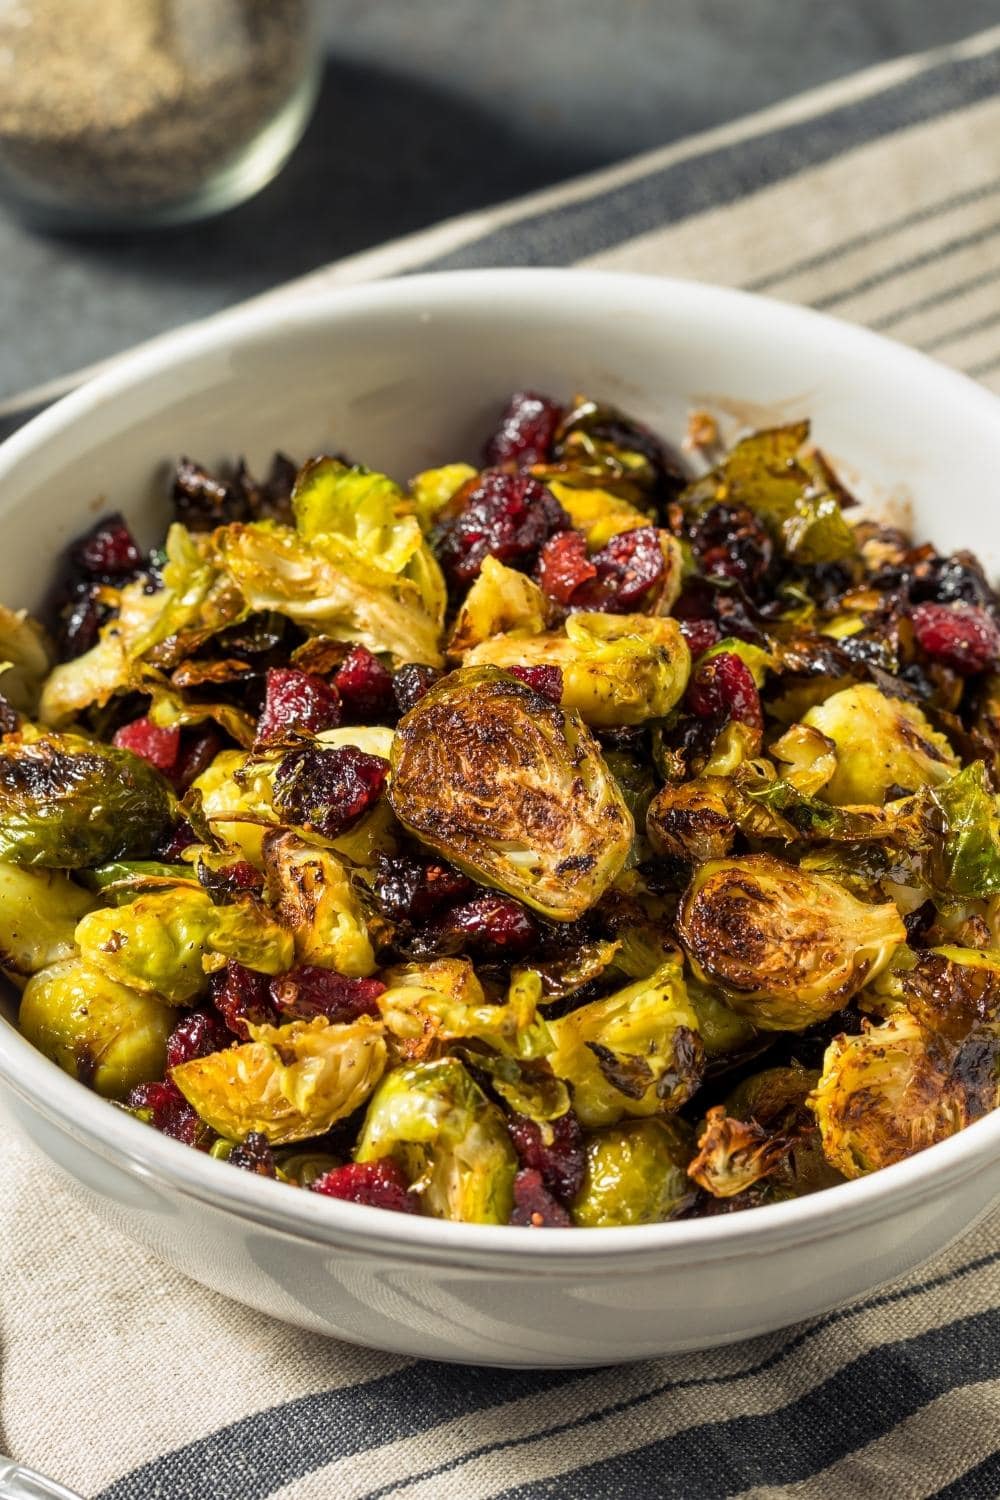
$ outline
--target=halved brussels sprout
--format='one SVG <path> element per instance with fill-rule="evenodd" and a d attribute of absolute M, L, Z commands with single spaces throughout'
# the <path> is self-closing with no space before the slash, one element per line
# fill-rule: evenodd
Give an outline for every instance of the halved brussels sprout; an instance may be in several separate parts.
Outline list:
<path fill-rule="evenodd" d="M 686 1170 L 692 1151 L 690 1130 L 681 1122 L 670 1119 L 651 1119 L 603 1128 L 588 1137 L 586 1144 L 586 1170 L 584 1182 L 571 1208 L 574 1223 L 580 1227 L 611 1227 L 662 1222 L 675 1217 L 692 1203 L 694 1195 Z"/>
<path fill-rule="evenodd" d="M 82 958 L 94 969 L 137 990 L 155 994 L 170 1004 L 187 1005 L 206 988 L 210 972 L 222 967 L 227 957 L 266 974 L 279 975 L 292 966 L 294 955 L 293 935 L 278 924 L 259 903 L 244 900 L 227 906 L 215 906 L 206 891 L 179 887 L 139 896 L 127 906 L 95 910 L 82 918 L 75 932 Z"/>
<path fill-rule="evenodd" d="M 843 1179 L 825 1160 L 818 1128 L 808 1104 L 809 1092 L 819 1080 L 819 1073 L 796 1065 L 768 1068 L 743 1080 L 728 1096 L 724 1105 L 709 1111 L 705 1130 L 699 1141 L 699 1153 L 688 1172 L 712 1196 L 731 1199 L 747 1193 L 746 1204 L 789 1200 L 830 1186 Z"/>
<path fill-rule="evenodd" d="M 365 1015 L 351 1024 L 332 1024 L 322 1017 L 281 1026 L 251 1026 L 252 1041 L 175 1066 L 170 1076 L 204 1122 L 232 1141 L 242 1141 L 253 1131 L 262 1133 L 272 1145 L 287 1144 L 321 1135 L 364 1103 L 383 1074 L 387 1055 L 380 1023 Z"/>
<path fill-rule="evenodd" d="M 146 854 L 171 821 L 173 801 L 169 786 L 157 770 L 129 751 L 68 734 L 28 733 L 8 736 L 0 743 L 0 860 L 27 866 L 75 868 L 99 864 L 115 857 Z"/>
<path fill-rule="evenodd" d="M 885 966 L 907 933 L 895 904 L 865 905 L 832 881 L 761 854 L 707 862 L 697 870 L 683 900 L 677 922 L 677 932 L 699 977 L 718 986 L 732 1007 L 766 1030 L 798 1030 L 830 1016 Z"/>
<path fill-rule="evenodd" d="M 296 962 L 330 968 L 352 978 L 368 977 L 377 967 L 361 901 L 344 862 L 331 851 L 314 847 L 292 833 L 275 831 L 264 837 L 263 857 L 267 880 L 267 894 L 279 922 L 292 933 Z"/>
<path fill-rule="evenodd" d="M 385 972 L 387 988 L 376 1000 L 388 1033 L 398 1040 L 403 1055 L 423 1059 L 439 1046 L 462 1040 L 478 1040 L 502 1055 L 530 1061 L 552 1051 L 553 1043 L 546 1023 L 536 1012 L 541 996 L 541 977 L 529 970 L 515 974 L 506 1003 L 489 1003 L 471 965 L 466 959 L 444 958 L 425 964 L 407 964 Z"/>
<path fill-rule="evenodd" d="M 776 1170 L 786 1158 L 793 1145 L 791 1138 L 765 1128 L 752 1120 L 745 1121 L 728 1116 L 722 1105 L 710 1108 L 698 1140 L 698 1151 L 688 1167 L 688 1174 L 695 1183 L 716 1198 L 731 1198 L 746 1190 Z"/>
<path fill-rule="evenodd" d="M 821 1132 L 824 1153 L 829 1163 L 846 1177 L 855 1178 L 904 1159 L 952 1135 L 1000 1103 L 1000 1043 L 993 1032 L 974 1038 L 966 1053 L 922 1025 L 901 1007 L 883 1025 L 870 1027 L 859 1035 L 836 1037 L 826 1050 L 822 1075 L 809 1100 Z"/>
<path fill-rule="evenodd" d="M 513 1184 L 517 1159 L 500 1110 L 489 1100 L 456 1057 L 450 1057 L 394 1069 L 386 1075 L 370 1103 L 354 1157 L 360 1163 L 392 1155 L 402 1166 L 426 1211 L 435 1217 L 466 1222 L 507 1223 L 513 1206 Z"/>
<path fill-rule="evenodd" d="M 656 852 L 694 863 L 724 857 L 729 851 L 736 837 L 737 827 L 730 810 L 732 796 L 731 783 L 724 777 L 702 776 L 685 783 L 669 783 L 661 788 L 648 809 L 646 821 L 647 836 Z"/>
<path fill-rule="evenodd" d="M 45 632 L 39 623 L 22 611 L 15 612 L 0 606 L 0 694 L 14 709 L 30 718 L 37 716 L 43 683 L 52 665 L 53 653 Z"/>
<path fill-rule="evenodd" d="M 449 657 L 461 658 L 466 652 L 495 636 L 515 632 L 533 636 L 545 630 L 552 610 L 542 589 L 524 574 L 506 566 L 490 554 L 484 558 L 479 574 L 469 589 L 459 609 L 447 648 Z"/>
<path fill-rule="evenodd" d="M 590 733 L 574 715 L 566 715 L 523 683 L 489 666 L 455 671 L 424 696 L 399 723 L 393 747 L 389 799 L 400 822 L 426 844 L 480 882 L 505 891 L 557 921 L 574 920 L 596 901 L 625 863 L 634 835 L 634 823 Z"/>
<path fill-rule="evenodd" d="M 552 665 L 560 667 L 563 679 L 562 708 L 578 712 L 587 724 L 600 728 L 639 724 L 651 718 L 663 718 L 679 700 L 687 685 L 691 662 L 689 648 L 675 620 L 658 616 L 579 612 L 568 616 L 563 631 L 532 636 L 500 635 L 474 648 L 465 657 L 466 666 L 489 664 L 498 667 Z"/>
<path fill-rule="evenodd" d="M 0 966 L 9 976 L 25 976 L 71 956 L 75 950 L 75 930 L 78 920 L 95 905 L 93 896 L 60 871 L 22 869 L 12 865 L 0 863 Z"/>
<path fill-rule="evenodd" d="M 615 1123 L 627 1116 L 643 1117 L 674 1112 L 691 1097 L 700 1083 L 704 1056 L 695 1011 L 689 1000 L 679 964 L 666 963 L 647 979 L 640 980 L 607 997 L 583 1005 L 548 1025 L 556 1046 L 549 1059 L 553 1072 L 573 1085 L 575 1110 L 584 1126 L 593 1127 Z"/>
<path fill-rule="evenodd" d="M 887 697 L 871 683 L 862 683 L 836 693 L 807 712 L 803 722 L 835 743 L 837 768 L 821 789 L 822 798 L 836 804 L 882 804 L 891 788 L 894 796 L 926 786 L 937 786 L 959 769 L 959 762 L 944 736 L 935 730 L 919 708 L 906 700 Z"/>
<path fill-rule="evenodd" d="M 964 1039 L 975 1027 L 1000 1021 L 1000 950 L 982 950 L 948 945 L 914 952 L 908 956 L 910 961 L 893 972 L 893 987 L 916 1020 L 927 1029 L 956 1041 Z"/>
<path fill-rule="evenodd" d="M 163 1076 L 167 1039 L 176 1021 L 176 1013 L 151 995 L 138 993 L 77 958 L 68 958 L 39 971 L 29 980 L 21 1000 L 18 1026 L 27 1039 L 62 1069 L 107 1097 L 123 1099 L 134 1086 Z"/>

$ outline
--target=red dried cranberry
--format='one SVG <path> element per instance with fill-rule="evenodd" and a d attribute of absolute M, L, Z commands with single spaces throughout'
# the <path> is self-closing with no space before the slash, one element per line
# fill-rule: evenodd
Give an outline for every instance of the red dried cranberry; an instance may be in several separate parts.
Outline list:
<path fill-rule="evenodd" d="M 447 946 L 456 950 L 467 949 L 485 958 L 513 958 L 529 950 L 538 940 L 538 926 L 528 910 L 513 898 L 497 892 L 485 892 L 471 900 L 453 908 L 434 925 Z"/>
<path fill-rule="evenodd" d="M 335 1023 L 351 1022 L 364 1015 L 378 1017 L 380 1013 L 375 1000 L 387 987 L 377 979 L 353 979 L 317 965 L 301 965 L 270 981 L 270 996 L 273 1003 L 285 1018 L 308 1020 L 320 1015 Z"/>
<path fill-rule="evenodd" d="M 355 722 L 370 723 L 390 715 L 395 704 L 392 676 L 384 665 L 362 645 L 354 645 L 335 674 L 333 681 L 346 714 Z"/>
<path fill-rule="evenodd" d="M 185 849 L 199 842 L 198 837 L 187 820 L 183 820 L 170 830 L 156 847 L 156 858 L 166 863 L 176 863 Z"/>
<path fill-rule="evenodd" d="M 226 744 L 224 737 L 214 725 L 206 724 L 195 729 L 182 732 L 179 754 L 170 778 L 178 794 L 183 794 L 208 767 Z"/>
<path fill-rule="evenodd" d="M 572 1110 L 543 1127 L 524 1115 L 516 1114 L 510 1117 L 507 1123 L 521 1166 L 540 1173 L 546 1189 L 564 1203 L 571 1202 L 582 1186 L 586 1164 L 583 1133 L 576 1114 Z M 545 1130 L 551 1131 L 552 1143 L 546 1143 L 544 1135 Z"/>
<path fill-rule="evenodd" d="M 737 654 L 729 652 L 720 652 L 701 662 L 688 685 L 686 701 L 689 711 L 699 718 L 715 720 L 721 725 L 735 719 L 757 729 L 763 729 L 763 715 L 758 691 L 750 670 Z"/>
<path fill-rule="evenodd" d="M 229 1047 L 232 1042 L 232 1036 L 217 1014 L 203 1010 L 195 1010 L 182 1017 L 168 1038 L 166 1053 L 166 1064 L 167 1070 L 186 1062 Z"/>
<path fill-rule="evenodd" d="M 529 569 L 546 540 L 555 532 L 570 528 L 571 520 L 547 487 L 527 474 L 488 469 L 460 492 L 461 510 L 441 523 L 435 536 L 442 565 L 452 584 L 461 587 L 470 584 L 478 574 L 485 556 L 490 555 L 511 566 Z"/>
<path fill-rule="evenodd" d="M 535 1170 L 523 1169 L 516 1174 L 513 1185 L 514 1205 L 509 1221 L 511 1225 L 536 1228 L 547 1227 L 571 1227 L 572 1221 L 566 1210 L 545 1187 L 541 1173 Z"/>
<path fill-rule="evenodd" d="M 716 504 L 697 520 L 691 530 L 691 546 L 703 575 L 731 579 L 740 583 L 751 593 L 759 586 L 773 563 L 774 547 L 771 537 L 761 522 L 748 507 Z"/>
<path fill-rule="evenodd" d="M 510 674 L 526 684 L 535 692 L 558 706 L 561 702 L 563 690 L 563 675 L 560 667 L 549 665 L 515 666 L 508 669 Z"/>
<path fill-rule="evenodd" d="M 60 611 L 57 633 L 60 661 L 73 660 L 88 651 L 98 642 L 100 627 L 108 617 L 110 611 L 100 600 L 100 586 L 80 581 L 73 589 Z"/>
<path fill-rule="evenodd" d="M 212 869 L 200 862 L 197 872 L 199 881 L 216 905 L 230 904 L 246 894 L 262 895 L 264 883 L 263 874 L 248 861 L 236 861 L 216 869 Z"/>
<path fill-rule="evenodd" d="M 394 857 L 378 855 L 374 888 L 380 907 L 386 916 L 396 922 L 417 922 L 425 920 L 436 911 L 471 894 L 473 886 L 471 881 L 449 865 L 406 855 Z"/>
<path fill-rule="evenodd" d="M 382 793 L 390 765 L 383 757 L 370 755 L 352 746 L 325 749 L 307 745 L 285 756 L 274 778 L 274 804 L 281 815 L 298 825 L 332 838 L 344 831 L 377 802 Z"/>
<path fill-rule="evenodd" d="M 76 543 L 72 550 L 72 559 L 77 568 L 90 578 L 111 581 L 124 579 L 136 572 L 143 566 L 143 557 L 120 513 L 115 513 L 100 522 L 85 536 Z"/>
<path fill-rule="evenodd" d="M 689 647 L 692 658 L 696 659 L 722 638 L 718 627 L 712 619 L 683 619 L 678 622 Z"/>
<path fill-rule="evenodd" d="M 662 580 L 665 564 L 658 531 L 653 527 L 642 527 L 612 537 L 603 549 L 590 558 L 597 575 L 581 586 L 572 597 L 572 606 L 614 613 L 626 613 L 639 610 L 647 603 L 650 591 Z"/>
<path fill-rule="evenodd" d="M 130 1108 L 147 1113 L 151 1124 L 158 1131 L 189 1146 L 205 1146 L 212 1133 L 172 1081 L 143 1083 L 132 1090 L 126 1102 Z"/>
<path fill-rule="evenodd" d="M 249 1132 L 245 1140 L 232 1148 L 227 1159 L 230 1165 L 257 1175 L 274 1179 L 277 1174 L 276 1164 L 271 1146 L 266 1137 L 260 1132 Z"/>
<path fill-rule="evenodd" d="M 397 670 L 392 679 L 393 692 L 400 714 L 406 714 L 434 685 L 441 674 L 431 666 L 414 663 L 404 665 Z"/>
<path fill-rule="evenodd" d="M 121 727 L 113 737 L 114 746 L 128 750 L 145 760 L 164 774 L 169 774 L 176 764 L 180 748 L 180 731 L 176 728 L 163 728 L 144 716 Z"/>
<path fill-rule="evenodd" d="M 258 1025 L 275 1023 L 277 1016 L 271 1003 L 268 976 L 246 967 L 234 960 L 228 960 L 224 969 L 213 975 L 210 984 L 210 995 L 212 1003 L 221 1015 L 230 1031 L 243 1041 L 251 1039 L 247 1023 Z"/>
<path fill-rule="evenodd" d="M 405 1176 L 396 1162 L 390 1156 L 373 1161 L 364 1163 L 348 1163 L 324 1174 L 313 1182 L 311 1190 L 336 1199 L 399 1212 L 419 1213 L 419 1199 L 409 1189 Z"/>
<path fill-rule="evenodd" d="M 284 737 L 294 730 L 313 733 L 337 727 L 341 719 L 339 694 L 336 689 L 318 677 L 295 668 L 270 668 L 266 675 L 266 694 L 264 708 L 257 726 L 257 743 L 262 745 Z"/>
<path fill-rule="evenodd" d="M 533 392 L 516 392 L 510 399 L 501 417 L 497 428 L 485 446 L 484 455 L 486 464 L 491 466 L 512 463 L 521 468 L 544 462 L 549 458 L 553 439 L 563 415 L 563 409 L 551 399 Z"/>
<path fill-rule="evenodd" d="M 585 537 L 577 529 L 556 533 L 547 541 L 539 556 L 538 571 L 539 583 L 546 595 L 561 604 L 568 605 L 577 589 L 597 576 L 597 569 L 589 559 Z"/>
<path fill-rule="evenodd" d="M 959 601 L 953 604 L 923 603 L 913 609 L 911 618 L 917 643 L 930 657 L 962 675 L 974 674 L 994 665 L 1000 652 L 1000 631 L 991 616 L 984 609 Z"/>

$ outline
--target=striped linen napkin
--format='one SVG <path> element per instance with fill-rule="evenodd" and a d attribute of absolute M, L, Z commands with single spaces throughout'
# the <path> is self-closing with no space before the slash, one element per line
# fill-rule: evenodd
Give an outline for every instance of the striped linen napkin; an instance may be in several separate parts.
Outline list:
<path fill-rule="evenodd" d="M 523 1373 L 424 1364 L 334 1343 L 267 1320 L 194 1285 L 87 1214 L 11 1131 L 6 1132 L 0 1225 L 0 1448 L 99 1500 L 444 1500 L 646 1497 L 842 1500 L 862 1494 L 994 1500 L 1000 1491 L 1000 1220 L 996 1212 L 923 1271 L 813 1322 L 738 1346 L 602 1371 Z M 875 69 L 725 128 L 510 206 L 475 214 L 320 271 L 269 299 L 385 274 L 464 266 L 573 263 L 718 280 L 814 304 L 889 332 L 1000 388 L 1000 28 L 957 47 Z"/>

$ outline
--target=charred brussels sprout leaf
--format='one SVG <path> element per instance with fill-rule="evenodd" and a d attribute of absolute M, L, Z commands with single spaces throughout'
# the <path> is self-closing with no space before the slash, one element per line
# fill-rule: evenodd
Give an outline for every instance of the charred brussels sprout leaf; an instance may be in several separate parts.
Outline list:
<path fill-rule="evenodd" d="M 768 1130 L 752 1120 L 744 1121 L 728 1116 L 723 1106 L 716 1106 L 709 1110 L 703 1130 L 698 1139 L 698 1152 L 687 1170 L 691 1179 L 715 1198 L 729 1198 L 741 1193 L 776 1170 L 786 1158 L 794 1142 L 788 1137 Z"/>
<path fill-rule="evenodd" d="M 905 927 L 894 904 L 865 905 L 832 881 L 762 854 L 708 862 L 698 869 L 681 906 L 676 929 L 698 976 L 718 986 L 731 1005 L 765 1030 L 800 1030 L 833 1014 L 888 963 L 896 946 L 905 941 Z"/>
<path fill-rule="evenodd" d="M 865 683 L 837 692 L 807 713 L 803 722 L 834 742 L 837 768 L 822 789 L 822 797 L 835 804 L 882 804 L 890 787 L 912 791 L 946 781 L 958 768 L 959 762 L 944 736 L 935 731 L 919 707 L 902 699 L 888 697 L 872 684 Z"/>
<path fill-rule="evenodd" d="M 252 1041 L 178 1065 L 172 1069 L 173 1080 L 200 1117 L 222 1135 L 233 1141 L 243 1141 L 251 1132 L 258 1131 L 273 1145 L 287 1144 L 321 1135 L 364 1103 L 382 1075 L 387 1056 L 380 1023 L 366 1016 L 348 1024 L 331 1024 L 322 1018 L 280 1026 L 252 1027 Z"/>
<path fill-rule="evenodd" d="M 109 1098 L 123 1099 L 134 1086 L 162 1076 L 166 1054 L 166 1044 L 177 1014 L 151 995 L 137 993 L 77 958 L 69 958 L 40 971 L 29 980 L 21 1000 L 19 1026 L 24 1036 L 64 1070 Z"/>
<path fill-rule="evenodd" d="M 24 866 L 75 868 L 101 864 L 112 858 L 145 855 L 173 817 L 170 788 L 157 771 L 131 752 L 70 735 L 40 734 L 34 737 L 8 736 L 0 745 L 0 860 Z"/>
<path fill-rule="evenodd" d="M 358 888 L 354 885 L 344 862 L 333 852 L 311 846 L 292 833 L 268 833 L 263 844 L 269 895 L 279 922 L 293 934 L 296 962 L 330 968 L 350 978 L 369 977 L 376 967 Z"/>
<path fill-rule="evenodd" d="M 729 781 L 722 777 L 704 776 L 685 783 L 669 783 L 658 792 L 649 807 L 646 818 L 647 835 L 654 850 L 681 860 L 696 863 L 725 856 L 733 845 L 737 829 L 731 812 L 732 792 Z"/>
<path fill-rule="evenodd" d="M 580 1227 L 611 1227 L 662 1222 L 671 1219 L 690 1205 L 694 1195 L 686 1170 L 692 1149 L 689 1130 L 679 1120 L 652 1119 L 604 1128 L 589 1136 L 586 1146 L 586 1171 L 583 1185 L 571 1208 L 574 1223 Z"/>
<path fill-rule="evenodd" d="M 943 837 L 935 841 L 931 863 L 933 883 L 941 890 L 959 898 L 982 898 L 1000 894 L 1000 803 L 988 784 L 984 763 L 977 761 L 934 789 L 931 798 L 945 822 Z"/>
<path fill-rule="evenodd" d="M 370 1103 L 354 1158 L 360 1163 L 391 1155 L 400 1163 L 414 1190 L 420 1193 L 425 1211 L 435 1217 L 465 1222 L 507 1223 L 512 1207 L 516 1156 L 502 1116 L 455 1057 L 395 1069 L 386 1076 Z"/>
<path fill-rule="evenodd" d="M 477 881 L 501 889 L 555 920 L 572 921 L 594 903 L 624 865 L 635 833 L 632 818 L 593 738 L 575 716 L 566 715 L 522 683 L 491 667 L 454 672 L 426 695 L 400 722 L 393 748 L 389 797 L 399 821 L 420 839 Z"/>
<path fill-rule="evenodd" d="M 542 590 L 524 574 L 505 565 L 491 555 L 487 555 L 459 610 L 448 646 L 448 656 L 461 658 L 465 653 L 494 637 L 513 632 L 531 637 L 545 630 L 551 608 Z"/>
<path fill-rule="evenodd" d="M 72 956 L 75 950 L 75 929 L 78 922 L 94 905 L 94 898 L 60 871 L 22 869 L 8 864 L 0 864 L 0 967 L 11 976 L 25 976 Z"/>
<path fill-rule="evenodd" d="M 516 976 L 506 1003 L 488 1003 L 470 963 L 461 959 L 440 959 L 425 965 L 408 965 L 388 973 L 389 987 L 376 999 L 388 1032 L 398 1040 L 402 1051 L 414 1057 L 425 1056 L 437 1046 L 463 1040 L 478 1040 L 500 1055 L 525 1060 L 541 1057 L 552 1050 L 553 1043 L 547 1025 L 536 1011 L 541 995 L 541 978 L 529 971 Z"/>
<path fill-rule="evenodd" d="M 892 984 L 915 1019 L 927 1029 L 960 1042 L 979 1025 L 993 1025 L 1000 1020 L 1000 950 L 985 951 L 955 946 L 945 946 L 909 954 L 906 966 L 893 967 Z"/>

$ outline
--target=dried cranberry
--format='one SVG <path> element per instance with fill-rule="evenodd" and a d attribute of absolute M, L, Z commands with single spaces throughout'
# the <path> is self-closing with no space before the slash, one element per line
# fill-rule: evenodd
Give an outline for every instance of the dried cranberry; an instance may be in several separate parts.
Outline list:
<path fill-rule="evenodd" d="M 257 727 L 257 744 L 265 744 L 288 735 L 292 730 L 314 733 L 339 726 L 341 717 L 339 693 L 319 677 L 295 668 L 270 668 L 266 675 L 266 694 L 264 708 Z"/>
<path fill-rule="evenodd" d="M 71 556 L 74 564 L 83 574 L 94 580 L 119 581 L 134 574 L 143 567 L 143 557 L 121 514 L 116 512 L 100 522 L 85 536 L 74 545 Z"/>
<path fill-rule="evenodd" d="M 712 619 L 683 619 L 678 622 L 689 647 L 692 658 L 696 659 L 722 638 L 718 627 Z"/>
<path fill-rule="evenodd" d="M 431 666 L 414 663 L 404 665 L 397 670 L 392 679 L 393 692 L 400 714 L 405 714 L 433 687 L 441 674 Z"/>
<path fill-rule="evenodd" d="M 509 1221 L 511 1225 L 525 1227 L 571 1227 L 572 1221 L 564 1206 L 557 1201 L 545 1187 L 541 1173 L 535 1170 L 523 1169 L 516 1174 L 513 1185 L 514 1205 Z"/>
<path fill-rule="evenodd" d="M 397 922 L 422 922 L 446 905 L 453 904 L 472 893 L 472 882 L 449 865 L 406 855 L 393 857 L 378 855 L 374 890 L 383 913 L 391 920 Z"/>
<path fill-rule="evenodd" d="M 132 1090 L 126 1102 L 130 1108 L 144 1112 L 155 1129 L 171 1138 L 190 1146 L 204 1146 L 212 1133 L 172 1081 L 143 1083 Z"/>
<path fill-rule="evenodd" d="M 526 474 L 487 469 L 459 493 L 462 509 L 439 525 L 436 536 L 439 557 L 452 585 L 464 586 L 474 581 L 487 554 L 513 567 L 530 568 L 542 546 L 553 533 L 570 528 L 570 518 L 544 484 Z"/>
<path fill-rule="evenodd" d="M 710 507 L 692 526 L 690 537 L 692 550 L 703 573 L 708 576 L 731 579 L 740 583 L 751 593 L 755 591 L 770 569 L 774 556 L 774 545 L 765 527 L 748 507 L 717 504 Z"/>
<path fill-rule="evenodd" d="M 383 757 L 370 755 L 352 746 L 325 749 L 307 745 L 285 756 L 274 778 L 274 803 L 280 814 L 300 826 L 332 838 L 345 830 L 377 802 L 382 793 L 390 765 Z"/>
<path fill-rule="evenodd" d="M 506 1123 L 522 1167 L 539 1172 L 547 1190 L 564 1203 L 571 1202 L 582 1186 L 586 1164 L 583 1133 L 577 1117 L 572 1110 L 543 1127 L 524 1115 L 515 1114 Z M 545 1141 L 545 1130 L 552 1132 L 551 1143 Z"/>
<path fill-rule="evenodd" d="M 297 472 L 296 464 L 284 454 L 275 453 L 267 479 L 259 482 L 252 476 L 243 460 L 223 475 L 216 476 L 187 458 L 181 459 L 175 471 L 171 492 L 177 516 L 191 530 L 204 531 L 229 522 L 270 519 L 288 524 L 292 517 L 290 498 Z"/>
<path fill-rule="evenodd" d="M 215 870 L 202 863 L 199 864 L 197 872 L 199 881 L 216 905 L 230 904 L 246 894 L 258 896 L 263 893 L 264 875 L 248 861 L 235 861 Z"/>
<path fill-rule="evenodd" d="M 501 417 L 497 428 L 485 446 L 484 455 L 486 464 L 491 466 L 512 463 L 521 468 L 544 462 L 549 458 L 555 433 L 563 416 L 563 409 L 550 398 L 531 392 L 519 392 L 512 395 Z"/>
<path fill-rule="evenodd" d="M 180 748 L 180 731 L 176 728 L 164 728 L 143 717 L 121 727 L 113 737 L 114 746 L 128 750 L 145 760 L 164 774 L 169 774 L 176 764 Z"/>
<path fill-rule="evenodd" d="M 384 665 L 364 646 L 354 645 L 335 674 L 333 681 L 347 715 L 355 722 L 370 723 L 391 715 L 395 702 L 392 676 Z"/>
<path fill-rule="evenodd" d="M 262 1133 L 253 1131 L 248 1133 L 244 1141 L 233 1146 L 227 1159 L 230 1165 L 257 1175 L 273 1179 L 278 1176 L 273 1151 L 267 1139 Z"/>
<path fill-rule="evenodd" d="M 100 600 L 100 586 L 81 582 L 71 592 L 60 612 L 57 633 L 60 660 L 64 661 L 74 659 L 90 650 L 98 642 L 100 627 L 108 617 L 110 611 Z"/>
<path fill-rule="evenodd" d="M 353 979 L 317 965 L 301 965 L 270 981 L 270 997 L 276 1008 L 287 1018 L 308 1020 L 320 1015 L 337 1024 L 350 1022 L 364 1015 L 376 1017 L 380 1014 L 376 999 L 387 988 L 381 981 L 374 979 Z"/>
<path fill-rule="evenodd" d="M 324 1174 L 313 1182 L 311 1190 L 336 1199 L 399 1212 L 416 1213 L 420 1210 L 417 1196 L 410 1191 L 405 1176 L 396 1162 L 390 1156 L 365 1163 L 348 1163 Z"/>
<path fill-rule="evenodd" d="M 560 667 L 549 665 L 515 666 L 508 669 L 510 674 L 528 685 L 535 692 L 558 706 L 561 702 L 563 690 L 563 675 Z"/>
<path fill-rule="evenodd" d="M 247 1022 L 255 1025 L 272 1024 L 278 1019 L 270 1000 L 269 980 L 268 976 L 246 967 L 234 960 L 228 960 L 223 970 L 213 975 L 210 984 L 210 999 L 231 1032 L 244 1041 L 251 1039 Z"/>
<path fill-rule="evenodd" d="M 582 533 L 575 529 L 557 533 L 548 540 L 539 555 L 538 576 L 540 586 L 547 595 L 558 603 L 568 605 L 577 589 L 597 576 L 597 569 L 588 556 L 586 540 Z"/>
<path fill-rule="evenodd" d="M 182 732 L 179 754 L 171 775 L 172 783 L 179 794 L 183 794 L 209 766 L 226 744 L 224 737 L 214 725 L 206 724 L 195 729 Z"/>
<path fill-rule="evenodd" d="M 200 841 L 194 830 L 186 820 L 182 820 L 169 831 L 158 844 L 155 849 L 156 858 L 166 863 L 178 862 L 183 851 Z"/>
<path fill-rule="evenodd" d="M 581 586 L 572 597 L 572 606 L 614 613 L 625 613 L 641 609 L 647 603 L 650 592 L 663 578 L 665 564 L 658 531 L 653 527 L 643 527 L 613 536 L 603 549 L 590 558 L 597 575 Z"/>
<path fill-rule="evenodd" d="M 720 652 L 701 662 L 688 685 L 686 702 L 689 709 L 697 718 L 716 720 L 720 725 L 735 719 L 757 729 L 763 729 L 763 717 L 759 694 L 751 672 L 739 656 L 731 652 Z"/>
<path fill-rule="evenodd" d="M 959 602 L 952 604 L 922 603 L 913 609 L 911 618 L 917 643 L 930 657 L 962 675 L 977 673 L 996 663 L 1000 648 L 1000 631 L 987 611 L 973 605 Z"/>
<path fill-rule="evenodd" d="M 167 1041 L 166 1064 L 168 1070 L 183 1063 L 229 1047 L 232 1042 L 232 1036 L 217 1014 L 203 1010 L 195 1010 L 183 1016 L 171 1033 Z"/>
<path fill-rule="evenodd" d="M 525 907 L 511 897 L 495 892 L 486 892 L 452 909 L 433 925 L 435 931 L 427 933 L 431 941 L 439 937 L 449 950 L 459 951 L 466 949 L 484 958 L 514 958 L 528 951 L 538 940 L 538 924 Z"/>

